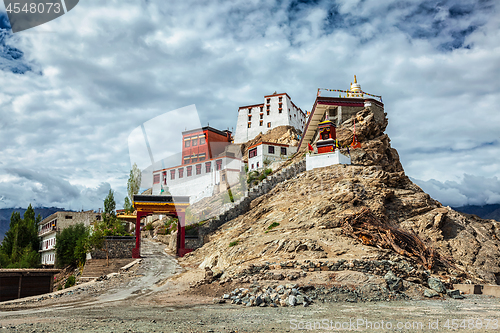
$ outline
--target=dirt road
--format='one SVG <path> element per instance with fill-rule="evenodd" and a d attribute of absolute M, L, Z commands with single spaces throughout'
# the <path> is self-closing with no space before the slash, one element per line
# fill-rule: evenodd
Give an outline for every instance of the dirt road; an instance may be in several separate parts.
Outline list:
<path fill-rule="evenodd" d="M 381 332 L 387 331 L 408 332 L 436 332 L 451 331 L 455 325 L 459 332 L 500 332 L 500 299 L 491 297 L 469 296 L 463 300 L 444 300 L 408 301 L 369 303 L 317 303 L 307 307 L 266 308 L 233 306 L 229 304 L 215 304 L 187 301 L 188 293 L 178 293 L 174 284 L 165 280 L 181 270 L 174 258 L 165 254 L 161 244 L 145 241 L 143 245 L 143 262 L 133 274 L 97 283 L 56 299 L 49 299 L 8 308 L 0 306 L 0 332 L 190 332 L 290 332 L 301 329 L 308 331 L 350 331 Z"/>

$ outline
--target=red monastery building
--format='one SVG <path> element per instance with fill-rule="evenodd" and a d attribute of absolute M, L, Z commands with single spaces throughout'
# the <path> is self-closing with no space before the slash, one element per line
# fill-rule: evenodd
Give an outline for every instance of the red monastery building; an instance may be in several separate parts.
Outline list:
<path fill-rule="evenodd" d="M 243 164 L 240 157 L 241 153 L 238 146 L 231 145 L 232 136 L 230 130 L 221 131 L 208 126 L 201 128 L 182 132 L 182 155 L 180 165 L 153 171 L 153 195 L 158 195 L 167 189 L 173 196 L 189 196 L 191 203 L 225 190 L 233 185 L 238 183 Z"/>

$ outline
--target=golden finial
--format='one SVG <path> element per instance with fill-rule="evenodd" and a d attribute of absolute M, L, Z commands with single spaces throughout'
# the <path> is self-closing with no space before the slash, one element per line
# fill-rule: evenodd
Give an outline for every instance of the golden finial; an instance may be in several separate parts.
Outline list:
<path fill-rule="evenodd" d="M 354 75 L 354 83 L 357 83 L 356 75 Z"/>

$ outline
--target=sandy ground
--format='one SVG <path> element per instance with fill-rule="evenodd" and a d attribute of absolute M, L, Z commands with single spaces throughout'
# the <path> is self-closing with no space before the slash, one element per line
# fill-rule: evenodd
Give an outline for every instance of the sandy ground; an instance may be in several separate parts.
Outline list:
<path fill-rule="evenodd" d="M 212 298 L 235 286 L 213 284 L 194 289 L 188 287 L 203 277 L 200 270 L 190 269 L 179 275 L 182 269 L 172 257 L 165 254 L 163 245 L 148 241 L 143 243 L 143 262 L 129 272 L 121 274 L 107 280 L 80 285 L 61 296 L 27 302 L 22 300 L 10 305 L 0 304 L 0 332 L 196 332 L 292 332 L 300 329 L 308 331 L 353 331 L 376 332 L 392 331 L 403 332 L 439 332 L 455 330 L 465 332 L 489 332 L 500 331 L 500 299 L 486 296 L 472 295 L 462 300 L 445 299 L 358 303 L 323 303 L 318 301 L 308 307 L 265 308 L 257 307 L 244 307 L 227 304 L 213 304 Z"/>

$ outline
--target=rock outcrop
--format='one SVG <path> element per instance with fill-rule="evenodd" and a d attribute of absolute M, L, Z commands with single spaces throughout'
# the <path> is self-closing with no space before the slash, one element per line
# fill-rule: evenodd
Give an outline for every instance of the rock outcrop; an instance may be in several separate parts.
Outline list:
<path fill-rule="evenodd" d="M 284 260 L 395 260 L 405 260 L 417 271 L 429 269 L 430 274 L 462 281 L 468 280 L 500 285 L 500 223 L 493 220 L 483 220 L 476 217 L 460 213 L 442 205 L 424 192 L 405 175 L 396 150 L 391 147 L 389 138 L 384 132 L 387 122 L 380 124 L 374 121 L 373 114 L 366 109 L 356 114 L 356 135 L 363 146 L 359 149 L 350 149 L 353 165 L 336 165 L 303 173 L 274 187 L 270 192 L 252 201 L 250 211 L 224 224 L 208 237 L 209 241 L 201 248 L 186 256 L 184 262 L 210 268 L 214 271 L 223 272 L 222 278 L 235 277 L 251 265 L 258 265 L 264 262 L 280 262 Z M 367 210 L 379 223 L 415 236 L 429 249 L 436 252 L 441 261 L 428 267 L 418 255 L 409 251 L 401 252 L 391 248 L 381 248 L 345 231 L 342 223 Z M 342 124 L 336 131 L 342 145 L 352 142 L 354 117 Z M 295 158 L 303 158 L 297 154 Z"/>

